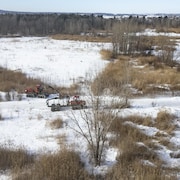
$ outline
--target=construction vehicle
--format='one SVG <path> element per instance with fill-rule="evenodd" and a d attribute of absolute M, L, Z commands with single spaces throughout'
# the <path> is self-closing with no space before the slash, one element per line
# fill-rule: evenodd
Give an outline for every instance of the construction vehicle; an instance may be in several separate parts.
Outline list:
<path fill-rule="evenodd" d="M 48 107 L 51 107 L 51 111 L 58 111 L 62 110 L 63 107 L 68 107 L 66 108 L 71 107 L 73 110 L 78 109 L 83 109 L 87 107 L 86 105 L 86 101 L 82 100 L 81 100 L 79 96 L 76 95 L 72 97 L 68 96 L 58 97 L 50 98 L 46 100 L 46 103 Z"/>
<path fill-rule="evenodd" d="M 29 97 L 34 97 L 43 98 L 47 98 L 50 94 L 54 93 L 58 94 L 58 91 L 51 86 L 49 84 L 47 87 L 44 85 L 39 84 L 37 85 L 33 88 L 32 87 L 28 88 L 25 89 L 26 96 Z M 51 91 L 48 90 L 50 87 Z"/>

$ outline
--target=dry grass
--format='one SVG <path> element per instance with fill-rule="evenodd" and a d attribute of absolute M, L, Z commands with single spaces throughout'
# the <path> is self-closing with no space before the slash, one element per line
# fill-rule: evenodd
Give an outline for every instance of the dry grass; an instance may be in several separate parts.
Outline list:
<path fill-rule="evenodd" d="M 16 180 L 25 180 L 23 179 L 30 180 L 38 180 L 42 179 L 55 180 L 61 180 L 59 179 L 66 180 L 78 180 L 76 179 L 83 180 L 90 180 L 90 176 L 88 174 L 84 169 L 84 166 L 80 159 L 79 155 L 75 152 L 70 150 L 65 149 L 56 154 L 44 155 L 43 155 L 37 159 L 31 169 L 29 169 L 29 172 L 22 173 L 17 176 L 13 179 Z"/>
<path fill-rule="evenodd" d="M 180 73 L 177 72 L 176 69 L 171 68 L 167 67 L 163 69 L 161 69 L 155 70 L 148 67 L 144 67 L 146 68 L 134 68 L 132 71 L 132 85 L 139 90 L 143 91 L 144 93 L 148 93 L 162 91 L 168 91 L 168 88 L 173 91 L 174 90 L 180 90 L 180 85 L 179 81 L 180 77 Z"/>
<path fill-rule="evenodd" d="M 157 143 L 157 137 L 150 137 L 144 134 L 138 129 L 134 126 L 126 122 L 132 122 L 136 124 L 142 124 L 146 126 L 151 126 L 155 125 L 150 117 L 141 117 L 134 115 L 136 116 L 131 116 L 123 118 L 122 117 L 116 118 L 112 125 L 110 129 L 111 132 L 116 135 L 110 144 L 114 146 L 119 148 L 120 155 L 117 158 L 117 164 L 110 170 L 106 176 L 106 180 L 113 179 L 133 179 L 137 180 L 142 179 L 150 179 L 148 180 L 155 179 L 153 180 L 160 179 L 166 179 L 167 175 L 169 176 L 169 179 L 176 180 L 176 176 L 171 173 L 169 173 L 168 169 L 162 169 L 163 162 L 158 156 L 155 151 L 160 149 L 162 147 L 158 144 L 160 143 L 167 146 L 167 147 L 172 148 L 172 144 L 168 140 L 167 136 L 163 136 L 162 138 L 158 137 L 159 143 Z M 169 115 L 160 113 L 158 116 L 158 119 L 165 119 L 163 118 L 169 119 L 170 117 Z M 175 174 L 179 171 L 173 168 L 172 171 Z M 146 125 L 146 121 L 148 121 L 147 123 Z"/>
<path fill-rule="evenodd" d="M 152 118 L 148 116 L 144 117 L 137 115 L 130 115 L 132 116 L 128 116 L 127 119 L 127 120 L 132 122 L 136 124 L 147 126 L 153 126 L 153 119 Z"/>
<path fill-rule="evenodd" d="M 100 83 L 101 93 L 105 88 L 109 88 L 112 93 L 116 94 L 122 89 L 121 84 L 126 81 L 128 76 L 128 83 L 133 85 L 131 86 L 144 93 L 145 94 L 153 94 L 165 92 L 170 91 L 173 93 L 175 91 L 180 91 L 180 74 L 178 70 L 178 65 L 176 69 L 175 67 L 176 63 L 169 60 L 168 61 L 162 57 L 155 56 L 145 54 L 147 55 L 136 55 L 136 57 L 124 56 L 120 56 L 116 59 L 120 60 L 109 64 L 99 76 L 100 82 L 95 79 L 95 83 Z M 176 41 L 171 41 L 171 39 L 165 36 L 153 36 L 151 37 L 141 37 L 146 43 L 140 48 L 146 50 L 154 46 L 160 49 L 166 50 L 171 52 L 169 47 L 172 47 L 172 51 Z M 104 59 L 111 59 L 113 54 L 109 51 L 101 50 L 101 54 Z M 135 62 L 133 61 L 136 60 L 137 65 L 141 65 L 141 67 L 136 66 L 130 66 L 131 62 Z M 92 84 L 92 88 L 94 92 L 94 90 Z M 126 67 L 128 63 L 128 68 Z"/>
<path fill-rule="evenodd" d="M 154 56 L 139 56 L 137 59 L 139 65 L 149 65 L 153 66 L 158 60 L 158 57 Z"/>
<path fill-rule="evenodd" d="M 79 41 L 94 42 L 111 42 L 111 38 L 108 36 L 101 36 L 85 35 L 78 35 L 62 34 L 58 34 L 50 36 L 54 39 L 59 40 L 68 40 Z"/>
<path fill-rule="evenodd" d="M 100 51 L 101 56 L 103 60 L 109 60 L 113 59 L 113 54 L 111 50 L 103 49 Z"/>
<path fill-rule="evenodd" d="M 32 164 L 34 161 L 34 156 L 29 154 L 28 153 L 28 152 L 22 149 L 13 150 L 2 147 L 0 149 L 0 170 L 17 169 L 21 169 L 26 166 Z"/>
<path fill-rule="evenodd" d="M 53 129 L 58 129 L 63 127 L 63 120 L 60 118 L 56 118 L 58 119 L 52 120 L 53 121 L 49 122 L 49 126 Z"/>
<path fill-rule="evenodd" d="M 141 55 L 139 62 L 145 67 L 132 66 L 132 65 L 129 61 L 128 57 L 124 58 L 127 60 L 121 60 L 110 63 L 107 66 L 98 76 L 94 81 L 91 86 L 94 93 L 95 94 L 97 94 L 97 90 L 102 93 L 108 88 L 111 93 L 115 95 L 116 95 L 121 92 L 124 81 L 125 82 L 132 85 L 132 87 L 138 90 L 139 93 L 139 91 L 143 92 L 143 95 L 148 94 L 152 94 L 168 92 L 180 91 L 180 74 L 177 70 L 176 68 L 172 68 L 168 66 L 162 65 L 162 63 L 159 64 L 155 63 L 156 59 L 157 58 L 152 56 L 150 57 L 142 57 Z M 151 64 L 155 64 L 156 68 Z M 95 88 L 98 87 L 97 89 Z"/>
<path fill-rule="evenodd" d="M 106 176 L 105 180 L 116 180 L 114 179 L 123 180 L 160 180 L 167 180 L 165 179 L 177 180 L 176 176 L 171 175 L 168 179 L 164 172 L 160 167 L 152 166 L 151 164 L 149 165 L 145 165 L 141 163 L 135 161 L 135 162 L 127 166 L 123 164 L 119 163 L 110 170 Z"/>
<path fill-rule="evenodd" d="M 140 131 L 140 130 L 132 126 L 128 123 L 126 123 L 132 120 L 132 119 L 141 119 L 140 117 L 134 116 L 130 116 L 128 117 L 123 117 L 125 118 L 120 117 L 116 118 L 113 122 L 110 128 L 110 131 L 114 134 L 116 134 L 116 138 L 111 142 L 112 144 L 120 146 L 122 151 L 124 152 L 130 148 L 132 147 L 130 146 L 136 142 L 144 142 L 152 140 L 150 139 L 152 138 L 148 136 L 141 132 Z M 146 119 L 145 117 L 144 120 L 142 120 L 140 121 L 145 121 Z M 143 119 L 143 117 L 141 118 Z"/>
<path fill-rule="evenodd" d="M 180 33 L 180 28 L 175 28 L 171 27 L 169 28 L 161 29 L 161 33 L 162 31 L 167 32 Z"/>
<path fill-rule="evenodd" d="M 28 154 L 27 151 L 22 149 L 12 150 L 1 147 L 0 150 L 0 171 L 3 170 L 12 170 L 12 175 L 11 175 L 13 180 L 38 180 L 42 179 L 57 180 L 61 179 L 66 180 L 72 179 L 73 180 L 81 179 L 82 180 L 88 180 L 93 179 L 86 171 L 83 164 L 80 159 L 79 155 L 75 152 L 71 150 L 64 149 L 59 152 L 56 154 L 48 154 L 37 156 L 39 157 L 32 155 Z"/>
<path fill-rule="evenodd" d="M 12 71 L 5 68 L 0 67 L 0 89 L 1 91 L 8 92 L 12 90 L 13 89 L 19 92 L 24 92 L 24 89 L 29 86 L 35 87 L 38 83 L 39 84 L 43 83 L 39 80 L 31 78 L 27 78 L 26 75 L 20 72 Z"/>
<path fill-rule="evenodd" d="M 176 126 L 173 122 L 173 121 L 175 117 L 175 116 L 166 111 L 160 111 L 157 115 L 157 117 L 155 121 L 155 126 L 159 129 L 168 133 L 169 134 L 173 134 L 171 133 L 175 130 Z"/>
<path fill-rule="evenodd" d="M 108 88 L 111 92 L 112 94 L 116 95 L 121 92 L 120 91 L 122 87 L 127 80 L 127 73 L 130 73 L 130 67 L 129 67 L 127 62 L 125 61 L 115 61 L 117 62 L 109 63 L 106 67 L 96 78 L 93 83 L 92 82 L 91 88 L 94 94 L 98 94 L 98 92 L 102 92 L 102 94 L 104 90 Z"/>
<path fill-rule="evenodd" d="M 72 84 L 70 87 L 62 87 L 56 88 L 60 91 L 58 92 L 61 92 L 62 95 L 71 95 L 69 96 L 76 95 L 80 95 L 81 91 L 80 93 L 80 85 L 77 83 Z"/>
<path fill-rule="evenodd" d="M 57 138 L 56 136 L 58 143 L 59 144 L 61 149 L 64 148 L 65 149 L 67 145 L 66 142 L 66 134 L 60 134 L 62 135 L 58 135 Z"/>
<path fill-rule="evenodd" d="M 27 77 L 24 73 L 12 71 L 5 68 L 0 67 L 0 91 L 6 92 L 10 92 L 12 89 L 17 91 L 19 93 L 24 93 L 24 90 L 27 88 L 35 88 L 37 84 L 40 84 L 44 86 L 47 93 L 54 93 L 61 92 L 61 94 L 70 95 L 75 94 L 79 94 L 79 86 L 78 84 L 74 84 L 69 87 L 63 87 L 53 86 L 53 87 L 55 90 L 50 89 L 48 84 L 45 83 L 38 79 L 30 78 Z"/>

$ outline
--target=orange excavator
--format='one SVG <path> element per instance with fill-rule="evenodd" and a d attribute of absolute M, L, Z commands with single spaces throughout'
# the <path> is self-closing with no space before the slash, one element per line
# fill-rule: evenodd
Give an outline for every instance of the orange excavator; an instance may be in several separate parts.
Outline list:
<path fill-rule="evenodd" d="M 31 88 L 26 88 L 25 91 L 27 97 L 34 97 L 43 98 L 47 98 L 50 94 L 54 93 L 58 93 L 57 90 L 56 90 L 51 86 L 49 84 L 47 88 L 44 88 L 46 87 L 40 84 L 37 84 L 34 88 L 30 87 Z M 50 92 L 46 89 L 50 89 L 49 88 L 53 90 L 53 93 L 52 91 Z"/>

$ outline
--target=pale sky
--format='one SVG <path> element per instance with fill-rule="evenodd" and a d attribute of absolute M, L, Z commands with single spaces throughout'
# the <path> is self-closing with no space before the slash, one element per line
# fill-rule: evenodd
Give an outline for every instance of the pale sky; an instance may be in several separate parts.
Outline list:
<path fill-rule="evenodd" d="M 111 13 L 115 14 L 122 13 L 126 13 L 130 14 L 135 13 L 139 14 L 144 13 L 148 14 L 155 13 L 180 13 L 180 0 L 126 0 L 0 0 L 0 9 L 3 10 L 17 11 L 40 12 L 69 12 L 92 13 L 98 13 L 96 12 L 105 13 Z"/>

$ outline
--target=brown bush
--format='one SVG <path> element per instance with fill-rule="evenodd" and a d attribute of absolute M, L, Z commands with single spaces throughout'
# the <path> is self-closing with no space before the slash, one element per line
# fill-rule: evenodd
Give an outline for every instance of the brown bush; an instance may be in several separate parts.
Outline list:
<path fill-rule="evenodd" d="M 24 89 L 29 86 L 35 87 L 35 85 L 43 83 L 41 81 L 36 79 L 30 78 L 27 77 L 24 73 L 20 72 L 12 71 L 5 68 L 0 67 L 0 90 L 6 92 L 8 92 L 14 89 L 19 92 L 24 92 Z"/>
<path fill-rule="evenodd" d="M 153 122 L 152 118 L 147 116 L 148 117 L 145 117 L 137 115 L 132 115 L 127 117 L 128 121 L 130 121 L 134 123 L 146 126 L 153 126 Z"/>
<path fill-rule="evenodd" d="M 107 88 L 112 94 L 116 95 L 120 94 L 126 82 L 139 91 L 143 92 L 143 96 L 145 94 L 153 94 L 167 92 L 176 90 L 176 91 L 180 90 L 179 80 L 180 78 L 180 73 L 178 73 L 177 69 L 167 66 L 159 62 L 157 57 L 152 56 L 142 57 L 141 55 L 139 60 L 140 64 L 141 64 L 145 63 L 149 65 L 142 68 L 138 68 L 138 66 L 131 66 L 131 63 L 127 63 L 128 62 L 130 58 L 126 56 L 126 60 L 122 60 L 116 61 L 112 63 L 109 63 L 106 67 L 95 79 L 91 87 L 94 94 L 97 94 L 97 92 L 101 92 L 102 94 Z M 128 90 L 131 92 L 131 89 Z"/>
<path fill-rule="evenodd" d="M 97 95 L 100 91 L 102 94 L 104 90 L 108 88 L 112 94 L 117 95 L 122 95 L 122 92 L 123 86 L 128 85 L 124 83 L 130 80 L 126 77 L 128 76 L 129 78 L 131 75 L 131 69 L 128 64 L 127 62 L 123 61 L 115 61 L 117 62 L 109 63 L 107 67 L 96 77 L 91 86 L 91 88 L 94 94 Z M 132 82 L 127 82 L 130 83 Z"/>
<path fill-rule="evenodd" d="M 37 84 L 40 84 L 45 87 L 45 91 L 48 93 L 54 93 L 61 92 L 61 94 L 70 95 L 75 94 L 79 94 L 79 85 L 77 84 L 73 84 L 72 86 L 68 87 L 62 87 L 54 86 L 55 92 L 50 88 L 49 87 L 48 89 L 49 85 L 43 82 L 39 79 L 32 78 L 25 76 L 27 75 L 21 72 L 12 71 L 5 68 L 0 67 L 0 91 L 6 92 L 10 92 L 13 89 L 20 93 L 24 93 L 24 90 L 27 88 L 35 88 Z"/>
<path fill-rule="evenodd" d="M 38 180 L 42 179 L 55 180 L 78 180 L 86 180 L 90 179 L 90 177 L 86 171 L 84 170 L 84 166 L 80 159 L 79 155 L 75 152 L 70 150 L 65 150 L 65 149 L 56 154 L 47 155 L 43 155 L 35 162 L 34 166 L 30 169 L 29 168 L 29 172 L 23 173 L 14 179 L 17 180 L 25 180 L 23 179 L 30 180 Z"/>
<path fill-rule="evenodd" d="M 50 36 L 54 39 L 59 40 L 70 40 L 79 41 L 94 42 L 111 42 L 111 38 L 107 36 L 102 36 L 86 35 L 77 35 L 61 34 L 58 34 Z"/>
<path fill-rule="evenodd" d="M 20 169 L 28 165 L 33 163 L 34 161 L 34 156 L 29 154 L 25 150 L 21 149 L 13 150 L 2 147 L 0 149 L 0 170 L 15 169 Z"/>
<path fill-rule="evenodd" d="M 73 84 L 69 87 L 57 87 L 56 90 L 57 88 L 60 93 L 61 91 L 61 95 L 80 95 L 80 90 L 79 92 L 80 87 L 79 84 L 75 83 Z"/>
<path fill-rule="evenodd" d="M 156 70 L 152 69 L 146 67 L 146 68 L 141 69 L 135 68 L 132 71 L 132 86 L 139 90 L 141 90 L 145 93 L 155 93 L 159 91 L 169 91 L 169 89 L 174 89 L 176 86 L 176 89 L 180 88 L 178 87 L 180 75 L 176 70 L 171 68 L 167 67 L 163 69 Z M 169 87 L 168 88 L 167 85 L 168 83 Z M 164 86 L 165 84 L 166 86 Z"/>
<path fill-rule="evenodd" d="M 165 131 L 171 134 L 172 132 L 173 130 L 174 132 L 175 126 L 173 123 L 173 119 L 174 121 L 175 116 L 166 111 L 160 111 L 157 115 L 156 121 L 155 122 L 155 126 L 159 129 L 163 131 Z"/>
<path fill-rule="evenodd" d="M 58 119 L 53 120 L 50 122 L 49 123 L 50 127 L 53 129 L 58 129 L 63 127 L 63 120 L 60 118 L 56 118 Z"/>
<path fill-rule="evenodd" d="M 107 60 L 109 60 L 113 59 L 113 54 L 111 50 L 102 49 L 100 52 L 102 59 Z"/>
<path fill-rule="evenodd" d="M 111 142 L 112 145 L 115 145 L 121 148 L 121 151 L 125 152 L 126 151 L 130 148 L 131 150 L 131 144 L 134 144 L 136 142 L 141 142 L 150 141 L 151 139 L 152 138 L 148 136 L 141 132 L 138 128 L 134 127 L 126 122 L 130 120 L 134 117 L 132 116 L 128 116 L 130 117 L 124 117 L 126 118 L 119 117 L 114 120 L 110 128 L 110 132 L 111 132 L 117 135 L 116 136 Z M 136 116 L 135 117 L 136 119 Z"/>
<path fill-rule="evenodd" d="M 158 61 L 158 57 L 154 56 L 139 56 L 137 60 L 138 60 L 139 65 L 145 65 L 154 66 L 154 64 Z"/>
<path fill-rule="evenodd" d="M 145 180 L 143 179 L 150 180 L 162 180 L 166 179 L 166 177 L 162 169 L 159 167 L 154 166 L 150 165 L 145 165 L 141 163 L 136 161 L 128 166 L 119 163 L 110 170 L 107 174 L 105 179 L 108 180 L 116 180 L 114 179 L 123 180 L 132 180 L 130 179 L 137 180 Z M 169 178 L 172 180 L 174 179 L 175 180 L 175 178 Z"/>
<path fill-rule="evenodd" d="M 155 141 L 151 141 L 157 137 L 149 137 L 144 134 L 132 124 L 130 122 L 138 124 L 143 124 L 146 120 L 150 122 L 146 124 L 151 126 L 153 125 L 151 117 L 141 117 L 134 115 L 136 116 L 120 117 L 116 118 L 111 127 L 110 131 L 116 135 L 112 139 L 111 144 L 119 148 L 119 155 L 117 158 L 117 164 L 110 170 L 108 172 L 105 179 L 107 180 L 114 179 L 133 179 L 137 180 L 142 179 L 149 179 L 147 180 L 155 179 L 153 180 L 160 179 L 166 179 L 167 175 L 170 177 L 168 178 L 176 180 L 176 176 L 175 176 L 167 170 L 162 168 L 163 163 L 154 150 L 159 150 L 160 148 L 159 144 L 155 143 Z M 176 173 L 179 171 L 173 168 L 172 172 Z M 165 144 L 168 145 L 170 144 Z"/>

